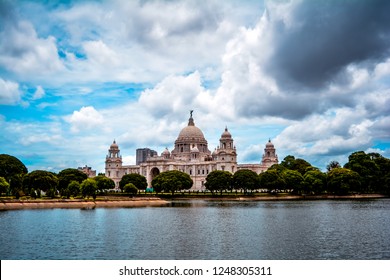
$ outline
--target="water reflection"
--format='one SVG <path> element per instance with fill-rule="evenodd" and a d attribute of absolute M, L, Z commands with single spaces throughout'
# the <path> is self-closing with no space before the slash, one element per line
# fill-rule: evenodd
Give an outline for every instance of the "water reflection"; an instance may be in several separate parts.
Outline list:
<path fill-rule="evenodd" d="M 230 201 L 220 200 L 222 201 L 214 200 L 175 200 L 168 204 L 169 207 L 240 207 L 258 207 L 258 202 L 254 201 Z"/>

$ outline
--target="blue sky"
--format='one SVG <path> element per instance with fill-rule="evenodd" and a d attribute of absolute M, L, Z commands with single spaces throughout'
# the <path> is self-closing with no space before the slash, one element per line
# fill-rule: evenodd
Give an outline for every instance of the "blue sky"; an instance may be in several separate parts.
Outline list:
<path fill-rule="evenodd" d="M 281 161 L 288 154 L 303 158 L 323 169 L 333 159 L 345 164 L 349 154 L 355 151 L 378 152 L 390 158 L 390 4 L 386 1 L 211 1 L 205 3 L 197 1 L 20 1 L 0 0 L 0 152 L 16 156 L 24 162 L 30 171 L 38 169 L 58 171 L 68 167 L 91 166 L 99 172 L 104 172 L 104 161 L 110 144 L 116 139 L 126 164 L 134 164 L 136 148 L 149 147 L 161 153 L 167 147 L 173 150 L 173 144 L 180 131 L 187 123 L 190 110 L 194 110 L 195 123 L 205 134 L 211 151 L 216 147 L 226 125 L 234 137 L 240 163 L 259 162 L 266 142 L 271 137 Z"/>

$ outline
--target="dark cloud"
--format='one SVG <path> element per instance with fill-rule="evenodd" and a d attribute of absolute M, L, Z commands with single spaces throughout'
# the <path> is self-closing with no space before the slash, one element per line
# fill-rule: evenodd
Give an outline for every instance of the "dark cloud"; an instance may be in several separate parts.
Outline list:
<path fill-rule="evenodd" d="M 26 32 L 25 27 L 18 24 L 19 16 L 12 5 L 10 1 L 4 0 L 0 0 L 0 56 L 8 55 L 12 57 L 17 56 L 22 56 L 25 51 L 27 43 L 25 42 L 20 42 L 22 38 L 18 38 L 19 34 Z"/>
<path fill-rule="evenodd" d="M 306 95 L 293 98 L 295 97 L 284 95 L 280 95 L 274 96 L 270 94 L 264 94 L 254 99 L 253 96 L 247 96 L 243 93 L 237 101 L 237 107 L 239 114 L 245 116 L 249 117 L 254 115 L 261 116 L 266 116 L 280 117 L 288 119 L 301 119 L 308 115 L 314 110 L 318 110 L 319 104 L 315 104 L 312 97 Z M 308 102 L 314 105 L 312 106 L 307 106 Z"/>
<path fill-rule="evenodd" d="M 283 21 L 273 19 L 272 10 L 270 12 L 270 18 L 273 22 L 274 42 L 274 54 L 266 67 L 277 80 L 280 87 L 286 89 L 319 88 L 334 82 L 340 84 L 348 82 L 342 74 L 345 67 L 351 64 L 359 64 L 364 63 L 368 65 L 380 61 L 389 55 L 390 41 L 390 1 L 383 0 L 365 1 L 345 1 L 332 0 L 328 1 L 304 1 L 292 11 L 293 25 L 285 25 Z"/>

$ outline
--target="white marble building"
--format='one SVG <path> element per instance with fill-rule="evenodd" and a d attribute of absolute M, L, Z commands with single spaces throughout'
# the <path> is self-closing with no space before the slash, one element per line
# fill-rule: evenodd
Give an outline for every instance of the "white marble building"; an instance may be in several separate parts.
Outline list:
<path fill-rule="evenodd" d="M 225 128 L 219 140 L 221 144 L 211 153 L 208 147 L 208 143 L 204 136 L 203 132 L 195 125 L 191 110 L 188 125 L 181 130 L 174 144 L 174 149 L 170 152 L 167 148 L 162 152 L 160 156 L 149 157 L 146 161 L 137 165 L 123 165 L 119 147 L 115 140 L 109 148 L 105 163 L 105 175 L 114 180 L 117 189 L 119 186 L 119 182 L 125 174 L 135 173 L 143 175 L 147 178 L 148 186 L 151 186 L 151 180 L 161 172 L 172 170 L 177 170 L 188 173 L 194 182 L 192 190 L 205 190 L 204 184 L 207 176 L 211 171 L 218 170 L 224 170 L 233 173 L 241 169 L 249 169 L 254 171 L 258 174 L 266 170 L 272 165 L 279 162 L 273 143 L 269 140 L 265 147 L 261 162 L 257 164 L 237 164 L 237 153 L 231 133 Z"/>

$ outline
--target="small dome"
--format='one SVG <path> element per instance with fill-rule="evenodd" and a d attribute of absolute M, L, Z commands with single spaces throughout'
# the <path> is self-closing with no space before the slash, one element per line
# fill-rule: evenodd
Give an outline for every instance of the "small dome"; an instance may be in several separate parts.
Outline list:
<path fill-rule="evenodd" d="M 110 144 L 110 149 L 118 149 L 119 148 L 118 145 L 117 146 L 115 139 L 111 145 Z"/>
<path fill-rule="evenodd" d="M 274 147 L 274 145 L 271 141 L 270 138 L 266 145 L 266 147 Z"/>
<path fill-rule="evenodd" d="M 162 153 L 162 155 L 170 155 L 170 153 L 168 149 L 169 148 L 165 148 L 165 149 Z"/>
<path fill-rule="evenodd" d="M 226 126 L 225 129 L 221 136 L 221 138 L 231 138 L 232 136 L 230 132 L 228 130 Z"/>

